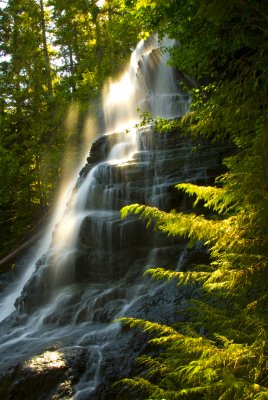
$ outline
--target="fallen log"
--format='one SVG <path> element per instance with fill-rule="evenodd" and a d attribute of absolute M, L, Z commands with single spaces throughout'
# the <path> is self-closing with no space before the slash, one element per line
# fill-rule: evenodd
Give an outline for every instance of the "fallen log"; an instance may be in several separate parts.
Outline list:
<path fill-rule="evenodd" d="M 18 247 L 6 256 L 0 260 L 0 269 L 4 268 L 10 264 L 14 263 L 17 259 L 18 257 L 22 255 L 22 253 L 31 247 L 41 236 L 43 232 L 39 231 L 39 232 L 32 236 L 30 239 L 23 243 Z"/>
<path fill-rule="evenodd" d="M 27 250 L 40 238 L 43 233 L 43 228 L 45 223 L 49 218 L 50 217 L 53 210 L 53 208 L 45 214 L 43 216 L 28 232 L 27 234 L 17 246 L 17 247 L 6 256 L 0 260 L 0 273 L 4 271 L 2 270 L 9 265 L 14 263 L 23 253 L 23 252 Z M 26 238 L 30 236 L 28 235 L 32 235 L 28 240 Z"/>

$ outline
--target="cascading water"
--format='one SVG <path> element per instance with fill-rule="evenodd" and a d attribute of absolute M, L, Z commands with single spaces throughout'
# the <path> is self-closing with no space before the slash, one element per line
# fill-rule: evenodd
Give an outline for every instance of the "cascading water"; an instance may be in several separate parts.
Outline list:
<path fill-rule="evenodd" d="M 21 361 L 20 370 L 11 372 L 14 381 L 19 382 L 16 374 L 22 374 L 23 395 L 19 383 L 4 393 L 10 393 L 10 399 L 40 399 L 36 394 L 27 393 L 25 386 L 31 386 L 31 376 L 44 369 L 49 377 L 49 371 L 58 371 L 60 384 L 43 388 L 42 399 L 62 398 L 79 400 L 106 399 L 105 395 L 97 391 L 106 381 L 120 378 L 129 372 L 131 356 L 125 356 L 135 344 L 133 337 L 121 332 L 119 323 L 111 322 L 123 315 L 146 317 L 164 322 L 173 313 L 177 302 L 167 298 L 166 289 L 152 284 L 145 283 L 142 277 L 143 271 L 155 263 L 159 266 L 178 263 L 178 249 L 184 250 L 184 243 L 172 241 L 145 229 L 142 223 L 134 218 L 120 220 L 119 211 L 122 206 L 135 202 L 143 203 L 168 209 L 173 205 L 174 196 L 171 188 L 179 181 L 187 180 L 200 181 L 209 174 L 205 164 L 209 155 L 205 154 L 197 166 L 193 161 L 195 156 L 191 154 L 191 144 L 186 139 L 179 143 L 177 134 L 158 134 L 152 125 L 137 129 L 138 109 L 149 112 L 154 116 L 179 117 L 187 111 L 189 100 L 179 91 L 172 69 L 166 65 L 167 57 L 160 52 L 156 36 L 145 42 L 141 42 L 133 53 L 128 67 L 119 81 L 108 83 L 104 90 L 103 112 L 106 134 L 99 137 L 92 145 L 86 166 L 82 170 L 65 212 L 54 230 L 52 243 L 44 255 L 43 246 L 31 277 L 23 278 L 12 298 L 18 297 L 15 311 L 8 316 L 6 310 L 2 310 L 1 338 L 0 351 L 1 355 L 0 366 L 1 372 Z M 3 388 L 6 379 L 3 371 Z M 158 301 L 154 295 L 157 291 Z"/>

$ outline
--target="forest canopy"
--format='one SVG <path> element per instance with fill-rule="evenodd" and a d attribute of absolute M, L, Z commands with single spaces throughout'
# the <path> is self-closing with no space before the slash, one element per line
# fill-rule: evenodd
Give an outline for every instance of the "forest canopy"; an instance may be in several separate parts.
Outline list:
<path fill-rule="evenodd" d="M 1 127 L 0 134 L 1 174 L 0 181 L 1 245 L 0 256 L 4 256 L 22 240 L 28 236 L 35 224 L 45 216 L 52 206 L 62 173 L 62 165 L 66 147 L 72 150 L 68 156 L 76 161 L 83 145 L 83 134 L 89 111 L 96 112 L 103 84 L 106 78 L 119 71 L 130 56 L 131 49 L 138 41 L 139 27 L 132 23 L 127 10 L 119 1 L 108 1 L 102 4 L 95 1 L 79 0 L 75 2 L 58 0 L 10 0 L 1 3 L 0 14 L 0 89 L 1 93 L 0 120 Z"/>

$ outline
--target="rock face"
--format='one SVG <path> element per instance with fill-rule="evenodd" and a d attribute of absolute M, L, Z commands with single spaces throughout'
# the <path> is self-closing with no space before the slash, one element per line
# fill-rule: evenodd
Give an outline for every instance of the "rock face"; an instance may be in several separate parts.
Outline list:
<path fill-rule="evenodd" d="M 187 315 L 177 313 L 195 294 L 195 287 L 178 291 L 174 282 L 157 284 L 142 276 L 145 270 L 153 266 L 173 267 L 182 270 L 201 259 L 204 263 L 208 257 L 202 245 L 187 251 L 185 240 L 167 238 L 163 235 L 145 227 L 143 222 L 133 217 L 124 220 L 120 219 L 119 211 L 122 206 L 133 203 L 140 203 L 158 207 L 164 210 L 178 209 L 186 212 L 191 205 L 190 200 L 173 188 L 175 184 L 186 181 L 201 184 L 210 184 L 222 169 L 221 161 L 228 148 L 199 142 L 193 152 L 193 143 L 175 130 L 167 134 L 156 132 L 153 126 L 148 126 L 138 132 L 138 145 L 131 157 L 120 163 L 106 161 L 108 155 L 125 133 L 100 136 L 93 145 L 85 167 L 81 170 L 74 196 L 66 212 L 69 225 L 61 223 L 56 227 L 52 244 L 48 252 L 37 263 L 35 272 L 26 285 L 16 304 L 17 311 L 0 326 L 3 341 L 0 345 L 1 356 L 0 365 L 1 374 L 0 397 L 7 400 L 44 399 L 108 400 L 113 399 L 127 399 L 124 390 L 111 388 L 111 383 L 130 375 L 135 369 L 134 359 L 146 348 L 146 335 L 134 330 L 126 331 L 114 320 L 123 315 L 166 323 L 187 320 Z M 130 144 L 126 140 L 125 147 Z"/>
<path fill-rule="evenodd" d="M 78 381 L 80 376 L 85 372 L 87 361 L 90 356 L 85 349 L 74 348 L 68 349 L 62 349 L 62 352 L 52 350 L 44 352 L 42 355 L 31 358 L 28 360 L 18 364 L 7 372 L 1 380 L 0 397 L 5 400 L 22 399 L 32 400 L 55 399 L 70 399 L 74 394 L 74 384 Z"/>

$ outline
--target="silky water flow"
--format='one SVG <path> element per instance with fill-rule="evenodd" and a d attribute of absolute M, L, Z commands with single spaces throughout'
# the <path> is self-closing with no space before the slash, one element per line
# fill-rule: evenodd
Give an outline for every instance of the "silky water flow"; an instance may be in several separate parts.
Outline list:
<path fill-rule="evenodd" d="M 70 184 L 39 248 L 17 283 L 10 286 L 2 300 L 0 316 L 2 321 L 0 327 L 0 370 L 4 371 L 20 362 L 26 362 L 28 368 L 38 369 L 43 362 L 47 368 L 60 367 L 64 360 L 64 355 L 71 351 L 80 351 L 84 358 L 83 369 L 76 380 L 74 392 L 70 398 L 78 400 L 99 398 L 94 392 L 105 376 L 108 363 L 113 364 L 113 354 L 119 353 L 125 342 L 118 322 L 113 321 L 123 316 L 151 317 L 145 311 L 160 285 L 150 283 L 143 278 L 143 271 L 156 264 L 161 265 L 176 260 L 174 245 L 165 239 L 159 240 L 154 232 L 145 230 L 144 224 L 133 217 L 121 220 L 118 212 L 122 206 L 136 202 L 169 209 L 170 188 L 180 180 L 186 180 L 188 173 L 198 174 L 203 173 L 200 168 L 193 172 L 180 167 L 190 144 L 185 140 L 182 146 L 173 147 L 177 138 L 167 138 L 165 134 L 155 134 L 153 125 L 137 128 L 140 112 L 147 111 L 154 116 L 181 117 L 188 110 L 189 100 L 179 90 L 173 69 L 167 66 L 167 55 L 159 50 L 158 37 L 152 37 L 146 42 L 140 42 L 131 57 L 129 66 L 118 80 L 106 83 L 103 94 L 103 119 L 106 133 L 98 136 L 92 146 L 88 160 L 76 183 Z M 124 365 L 126 354 L 117 355 L 117 363 Z"/>

